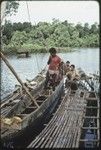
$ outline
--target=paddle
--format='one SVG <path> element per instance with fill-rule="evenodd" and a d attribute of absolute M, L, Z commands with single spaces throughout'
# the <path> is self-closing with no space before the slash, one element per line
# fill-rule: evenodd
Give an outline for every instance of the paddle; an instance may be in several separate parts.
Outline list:
<path fill-rule="evenodd" d="M 33 101 L 38 108 L 39 108 L 39 106 L 36 101 L 30 93 L 27 88 L 23 83 L 21 79 L 19 77 L 15 71 L 6 58 L 2 52 L 0 52 L 0 56 L 5 63 L 14 75 L 18 81 L 22 86 L 26 93 L 30 98 L 32 101 L 32 103 Z"/>
<path fill-rule="evenodd" d="M 48 65 L 46 63 L 46 66 L 41 70 L 44 71 L 45 71 Z"/>

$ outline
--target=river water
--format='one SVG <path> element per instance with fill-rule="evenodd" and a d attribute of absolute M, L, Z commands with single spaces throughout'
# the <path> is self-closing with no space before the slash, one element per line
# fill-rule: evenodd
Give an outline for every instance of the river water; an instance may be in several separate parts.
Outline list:
<path fill-rule="evenodd" d="M 25 82 L 27 78 L 28 79 L 32 79 L 46 66 L 49 55 L 49 53 L 42 53 L 38 54 L 31 54 L 31 57 L 27 58 L 17 58 L 17 56 L 7 56 L 7 58 L 23 82 Z M 73 52 L 63 53 L 58 53 L 58 54 L 65 62 L 68 60 L 72 63 L 70 64 L 75 64 L 76 67 L 80 67 L 87 73 L 97 73 L 95 72 L 99 71 L 99 48 L 81 48 L 79 49 L 74 49 L 74 51 Z M 5 64 L 5 63 L 1 61 L 1 99 L 8 95 L 10 93 L 14 90 L 16 84 L 19 84 L 15 77 L 14 76 Z"/>

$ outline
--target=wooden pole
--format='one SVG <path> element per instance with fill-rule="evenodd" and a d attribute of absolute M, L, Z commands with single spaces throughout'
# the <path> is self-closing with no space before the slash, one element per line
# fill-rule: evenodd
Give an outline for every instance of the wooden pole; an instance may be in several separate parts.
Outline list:
<path fill-rule="evenodd" d="M 27 88 L 23 83 L 21 79 L 20 79 L 15 71 L 6 58 L 3 54 L 4 53 L 0 52 L 0 56 L 5 63 L 14 75 L 18 81 L 22 86 L 25 91 L 32 101 L 32 103 L 33 101 L 38 108 L 39 108 L 39 106 L 36 101 L 33 97 L 29 92 Z"/>

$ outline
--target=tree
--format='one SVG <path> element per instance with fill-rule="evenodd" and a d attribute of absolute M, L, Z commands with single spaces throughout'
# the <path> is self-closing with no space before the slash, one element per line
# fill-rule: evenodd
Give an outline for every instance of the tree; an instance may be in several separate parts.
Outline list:
<path fill-rule="evenodd" d="M 63 25 L 68 26 L 68 21 L 66 20 L 63 22 L 62 23 Z"/>
<path fill-rule="evenodd" d="M 60 23 L 59 19 L 57 19 L 53 18 L 52 20 L 52 24 L 56 24 L 55 25 L 61 24 Z"/>
<path fill-rule="evenodd" d="M 39 23 L 35 25 L 31 25 L 29 22 L 19 23 L 12 23 L 8 21 L 7 20 L 4 26 L 3 39 L 3 41 L 6 46 L 6 49 L 8 46 L 8 50 L 11 50 L 12 49 L 13 51 L 19 49 L 21 45 L 25 49 L 29 49 L 35 52 L 38 50 L 38 52 L 42 52 L 42 51 L 46 52 L 46 48 L 47 49 L 50 47 L 91 47 L 95 47 L 99 46 L 99 31 L 100 25 L 99 27 L 97 23 L 94 23 L 90 28 L 88 23 L 85 23 L 85 25 L 83 27 L 81 23 L 79 23 L 74 26 L 75 25 L 67 22 L 68 21 L 60 22 L 59 20 L 53 19 L 55 20 L 51 23 L 43 22 L 39 22 Z"/>
<path fill-rule="evenodd" d="M 92 33 L 97 34 L 99 31 L 98 25 L 95 21 L 95 23 L 91 25 L 90 33 Z"/>
<path fill-rule="evenodd" d="M 85 37 L 84 36 L 84 32 L 83 27 L 81 23 L 78 23 L 75 27 L 79 32 L 79 38 Z"/>
<path fill-rule="evenodd" d="M 17 22 L 19 23 L 14 23 L 13 26 L 13 30 L 16 31 L 17 30 L 22 32 L 24 30 L 23 25 L 21 22 Z"/>
<path fill-rule="evenodd" d="M 86 23 L 84 25 L 84 35 L 88 35 L 90 30 L 89 29 L 89 25 L 90 24 Z"/>
<path fill-rule="evenodd" d="M 11 44 L 12 42 L 15 47 L 16 45 L 20 47 L 24 42 L 25 44 L 28 39 L 27 35 L 25 31 L 21 32 L 19 31 L 15 31 L 11 39 Z"/>
<path fill-rule="evenodd" d="M 40 31 L 43 35 L 44 40 L 45 39 L 49 37 L 50 34 L 49 31 L 50 33 L 49 28 L 49 24 L 45 22 L 39 22 L 38 25 L 38 31 Z"/>
<path fill-rule="evenodd" d="M 19 6 L 19 3 L 14 0 L 12 1 L 7 1 L 6 8 L 6 10 L 5 15 L 9 15 L 16 14 L 17 11 Z"/>
<path fill-rule="evenodd" d="M 6 20 L 5 23 L 5 25 L 3 27 L 3 34 L 1 35 L 6 36 L 6 41 L 5 41 L 7 45 L 9 43 L 12 37 L 13 31 L 13 27 L 11 22 Z"/>

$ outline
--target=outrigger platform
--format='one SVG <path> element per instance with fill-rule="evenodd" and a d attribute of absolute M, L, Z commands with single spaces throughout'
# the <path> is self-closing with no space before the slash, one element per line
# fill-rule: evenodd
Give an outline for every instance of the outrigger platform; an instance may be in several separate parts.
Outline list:
<path fill-rule="evenodd" d="M 84 81 L 81 85 L 81 87 L 79 84 L 79 88 L 75 91 L 68 89 L 64 98 L 63 98 L 61 103 L 55 114 L 54 114 L 52 119 L 50 121 L 46 126 L 42 132 L 32 141 L 28 147 L 29 148 L 77 148 L 81 147 L 86 148 L 95 148 L 99 147 L 99 143 L 100 139 L 99 134 L 99 108 L 100 110 L 99 102 L 99 98 L 95 91 L 88 91 L 86 88 L 87 83 L 85 81 L 85 85 L 84 86 Z"/>

